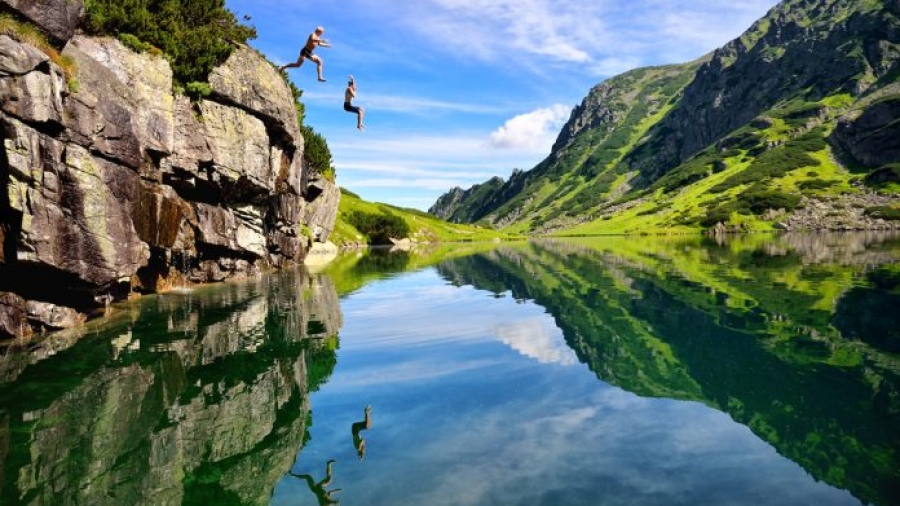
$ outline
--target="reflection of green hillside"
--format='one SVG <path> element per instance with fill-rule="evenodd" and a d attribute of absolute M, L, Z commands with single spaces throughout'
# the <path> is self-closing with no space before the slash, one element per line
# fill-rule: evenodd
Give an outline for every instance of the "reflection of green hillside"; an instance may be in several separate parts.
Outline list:
<path fill-rule="evenodd" d="M 342 253 L 324 269 L 334 281 L 339 294 L 343 296 L 357 290 L 370 282 L 387 278 L 393 275 L 434 265 L 449 258 L 458 258 L 493 249 L 497 244 L 491 242 L 470 242 L 466 243 L 440 243 L 416 245 L 410 250 L 391 250 L 384 248 L 367 249 L 362 251 Z"/>
<path fill-rule="evenodd" d="M 0 504 L 268 504 L 274 486 L 293 463 L 304 442 L 310 414 L 308 392 L 327 380 L 336 363 L 335 344 L 340 319 L 333 287 L 323 279 L 289 272 L 253 283 L 234 284 L 198 290 L 192 294 L 151 297 L 128 306 L 116 319 L 92 324 L 87 335 L 71 347 L 49 357 L 41 348 L 0 363 L 0 376 L 16 380 L 0 384 Z"/>
<path fill-rule="evenodd" d="M 467 257 L 439 266 L 446 277 L 458 283 L 467 283 L 499 293 L 509 290 L 518 298 L 533 299 L 540 305 L 552 309 L 557 324 L 563 331 L 580 360 L 598 366 L 593 369 L 601 379 L 624 387 L 641 395 L 693 399 L 699 399 L 699 389 L 674 358 L 668 346 L 657 338 L 640 322 L 630 316 L 618 294 L 629 294 L 627 286 L 622 285 L 620 273 L 611 269 L 603 272 L 588 268 L 587 272 L 569 267 L 565 262 L 578 259 L 552 255 L 546 252 L 503 249 L 488 255 Z"/>
<path fill-rule="evenodd" d="M 896 241 L 877 244 L 868 236 L 856 243 L 848 236 L 839 241 L 841 249 L 829 250 L 827 238 L 810 242 L 809 238 L 751 239 L 718 245 L 695 239 L 657 241 L 626 238 L 538 243 L 444 263 L 439 267 L 446 278 L 496 292 L 511 290 L 514 297 L 534 300 L 552 313 L 575 353 L 603 380 L 641 395 L 697 400 L 727 412 L 818 478 L 876 504 L 893 504 L 900 493 L 900 357 L 862 337 L 875 329 L 900 328 L 895 292 L 869 280 L 872 267 L 900 259 L 900 245 Z M 879 320 L 847 318 L 860 300 L 872 307 L 886 308 L 893 302 L 895 311 L 879 311 Z"/>

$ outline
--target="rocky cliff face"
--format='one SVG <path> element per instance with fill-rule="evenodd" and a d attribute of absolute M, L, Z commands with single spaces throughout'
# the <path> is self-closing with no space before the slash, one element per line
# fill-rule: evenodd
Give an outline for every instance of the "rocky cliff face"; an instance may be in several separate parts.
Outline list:
<path fill-rule="evenodd" d="M 102 304 L 134 294 L 163 290 L 177 284 L 220 281 L 302 261 L 313 241 L 325 242 L 334 226 L 340 194 L 336 186 L 305 169 L 302 144 L 289 87 L 264 57 L 248 47 L 239 47 L 210 77 L 211 95 L 197 102 L 172 92 L 172 71 L 163 57 L 134 53 L 116 40 L 73 35 L 83 13 L 81 2 L 46 0 L 37 3 L 3 0 L 2 4 L 39 25 L 64 47 L 62 57 L 75 64 L 70 76 L 44 53 L 4 35 L 0 36 L 0 212 L 0 289 L 2 293 L 0 335 L 27 335 L 34 329 L 55 329 L 80 320 Z"/>
<path fill-rule="evenodd" d="M 482 184 L 476 185 L 467 190 L 463 190 L 457 187 L 444 195 L 429 209 L 429 213 L 447 221 L 458 223 L 471 223 L 476 221 L 493 210 L 503 202 L 503 195 L 501 191 L 507 183 L 499 177 L 495 177 Z M 521 171 L 517 170 L 512 173 L 510 181 L 516 180 Z M 468 205 L 464 207 L 464 203 L 470 203 L 478 202 L 477 206 Z"/>
<path fill-rule="evenodd" d="M 676 108 L 653 128 L 647 150 L 637 152 L 628 159 L 634 168 L 641 170 L 643 180 L 651 182 L 692 156 L 786 99 L 798 97 L 811 101 L 842 93 L 859 97 L 872 87 L 890 81 L 900 59 L 900 25 L 898 19 L 900 4 L 894 0 L 884 2 L 884 8 L 874 9 L 857 0 L 788 0 L 783 2 L 741 36 L 714 52 L 710 61 L 701 67 Z"/>

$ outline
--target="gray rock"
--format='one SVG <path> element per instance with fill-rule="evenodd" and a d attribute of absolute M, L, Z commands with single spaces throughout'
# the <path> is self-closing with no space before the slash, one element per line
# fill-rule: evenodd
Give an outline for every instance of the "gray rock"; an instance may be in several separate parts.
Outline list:
<path fill-rule="evenodd" d="M 900 96 L 894 96 L 879 101 L 862 111 L 857 111 L 841 118 L 834 133 L 834 138 L 858 161 L 868 167 L 876 168 L 882 165 L 900 162 L 900 108 Z"/>
<path fill-rule="evenodd" d="M 78 318 L 73 314 L 61 315 L 56 307 L 68 306 L 87 311 L 97 298 L 122 297 L 131 289 L 150 291 L 178 285 L 188 279 L 203 282 L 253 275 L 269 265 L 283 266 L 302 261 L 312 239 L 300 231 L 306 224 L 324 241 L 333 228 L 341 193 L 334 184 L 316 179 L 308 186 L 303 161 L 303 148 L 290 91 L 282 77 L 256 52 L 242 47 L 213 77 L 215 91 L 209 99 L 196 104 L 172 93 L 172 71 L 164 58 L 131 52 L 115 39 L 74 36 L 63 52 L 74 61 L 79 91 L 69 92 L 61 69 L 32 47 L 0 35 L 0 127 L 3 131 L 0 158 L 8 168 L 1 211 L 15 221 L 0 228 L 1 242 L 15 248 L 3 248 L 0 261 L 45 276 L 63 275 L 77 293 L 19 289 L 33 299 L 57 306 L 33 306 L 32 322 L 49 329 Z M 26 280 L 3 278 L 14 285 Z"/>
<path fill-rule="evenodd" d="M 250 254 L 263 259 L 266 255 L 266 239 L 262 230 L 262 211 L 258 208 L 251 206 L 242 207 L 235 210 L 201 203 L 195 203 L 198 226 L 198 240 L 204 244 L 230 250 L 243 255 Z"/>
<path fill-rule="evenodd" d="M 36 70 L 39 65 L 49 61 L 49 57 L 45 54 L 32 46 L 26 44 L 22 44 L 6 35 L 0 34 L 0 77 L 13 76 L 18 76 L 26 74 Z"/>
<path fill-rule="evenodd" d="M 255 50 L 241 45 L 230 56 L 225 63 L 213 70 L 209 77 L 209 81 L 216 99 L 240 107 L 258 116 L 278 134 L 278 143 L 285 143 L 297 149 L 302 149 L 302 138 L 299 133 L 297 113 L 294 107 L 291 91 L 285 80 L 269 62 Z"/>
<path fill-rule="evenodd" d="M 28 319 L 33 323 L 41 327 L 52 330 L 56 330 L 70 328 L 77 326 L 85 322 L 87 316 L 73 309 L 48 303 L 32 301 L 28 301 L 25 306 Z"/>
<path fill-rule="evenodd" d="M 4 338 L 27 337 L 31 335 L 32 331 L 31 327 L 27 324 L 24 299 L 13 293 L 5 292 L 0 292 L 0 338 Z"/>
<path fill-rule="evenodd" d="M 228 184 L 235 185 L 240 181 L 246 185 L 244 189 L 253 193 L 268 194 L 275 185 L 275 174 L 271 168 L 269 139 L 265 126 L 262 121 L 240 109 L 205 100 L 200 105 L 203 121 L 203 131 L 211 152 L 215 175 L 224 178 Z M 230 201 L 241 201 L 246 196 L 230 196 Z M 214 183 L 220 182 L 214 179 Z"/>
<path fill-rule="evenodd" d="M 75 142 L 115 159 L 128 166 L 137 169 L 143 164 L 148 151 L 163 154 L 172 153 L 174 141 L 174 99 L 171 94 L 172 74 L 168 63 L 161 57 L 135 53 L 124 47 L 118 40 L 106 38 L 99 39 L 77 36 L 66 48 L 63 54 L 73 59 L 78 67 L 77 77 L 82 88 L 65 103 L 69 111 L 67 125 Z"/>
<path fill-rule="evenodd" d="M 235 250 L 237 246 L 236 236 L 237 224 L 236 220 L 233 214 L 224 208 L 202 203 L 194 203 L 196 214 L 198 221 L 198 241 L 205 244 Z"/>
<path fill-rule="evenodd" d="M 174 173 L 176 168 L 191 174 L 182 178 L 189 187 L 193 187 L 197 183 L 191 179 L 199 175 L 199 167 L 212 165 L 213 156 L 204 133 L 204 127 L 188 98 L 183 96 L 177 96 L 174 103 L 174 119 L 175 127 L 173 151 L 172 155 L 163 160 L 162 168 L 165 172 Z"/>
<path fill-rule="evenodd" d="M 301 221 L 307 225 L 312 232 L 314 240 L 318 242 L 327 242 L 329 236 L 334 227 L 341 196 L 339 187 L 331 182 L 323 179 L 319 179 L 310 182 L 308 191 L 314 195 L 305 210 L 304 215 Z"/>
<path fill-rule="evenodd" d="M 4 35 L 0 35 L 0 110 L 6 113 L 29 123 L 51 123 L 61 126 L 63 106 L 62 102 L 63 94 L 67 92 L 63 73 L 59 67 L 49 63 L 49 59 L 45 54 L 26 44 L 22 44 Z"/>
<path fill-rule="evenodd" d="M 271 151 L 271 172 L 276 175 L 276 188 L 279 193 L 291 193 L 295 195 L 302 195 L 304 192 L 304 184 L 305 176 L 302 151 L 303 147 L 303 140 L 302 137 L 297 140 L 300 146 L 300 150 L 294 151 L 293 157 L 279 147 L 272 146 Z"/>
<path fill-rule="evenodd" d="M 152 247 L 195 253 L 193 227 L 198 221 L 190 204 L 180 198 L 171 187 L 163 185 L 151 185 L 143 182 L 138 189 L 138 196 L 131 204 L 131 214 L 135 229 L 141 240 Z"/>
<path fill-rule="evenodd" d="M 17 11 L 23 16 L 43 29 L 49 36 L 62 45 L 73 37 L 77 28 L 81 25 L 85 12 L 83 0 L 0 0 L 0 4 Z"/>
<path fill-rule="evenodd" d="M 108 286 L 133 275 L 149 258 L 148 246 L 140 241 L 132 222 L 128 206 L 136 199 L 140 182 L 138 175 L 127 169 L 93 157 L 84 149 L 71 144 L 64 149 L 61 144 L 19 123 L 12 121 L 14 137 L 3 142 L 9 154 L 13 142 L 18 150 L 10 159 L 11 175 L 8 191 L 11 208 L 23 215 L 18 250 L 18 261 L 70 273 L 78 279 L 97 287 Z"/>

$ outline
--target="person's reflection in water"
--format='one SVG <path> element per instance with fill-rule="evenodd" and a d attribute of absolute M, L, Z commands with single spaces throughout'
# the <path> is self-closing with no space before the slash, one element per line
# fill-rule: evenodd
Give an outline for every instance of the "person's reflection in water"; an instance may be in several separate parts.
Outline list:
<path fill-rule="evenodd" d="M 316 483 L 311 475 L 307 474 L 296 474 L 290 471 L 290 475 L 305 481 L 311 490 L 316 496 L 320 506 L 339 504 L 340 500 L 331 496 L 333 494 L 339 492 L 341 489 L 326 490 L 326 487 L 331 483 L 332 477 L 332 464 L 336 461 L 332 459 L 326 462 L 326 475 L 324 479 Z"/>
<path fill-rule="evenodd" d="M 353 437 L 353 442 L 360 460 L 364 458 L 365 454 L 366 444 L 364 439 L 360 436 L 360 432 L 371 427 L 370 406 L 366 406 L 364 410 L 364 420 L 352 424 L 351 429 Z"/>

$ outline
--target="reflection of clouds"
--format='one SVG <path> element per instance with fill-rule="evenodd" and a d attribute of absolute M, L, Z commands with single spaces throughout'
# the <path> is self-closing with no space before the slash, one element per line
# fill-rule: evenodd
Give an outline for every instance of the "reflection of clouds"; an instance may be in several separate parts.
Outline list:
<path fill-rule="evenodd" d="M 365 389 L 372 387 L 409 382 L 422 383 L 461 374 L 492 367 L 499 363 L 495 360 L 475 360 L 463 362 L 455 360 L 451 362 L 428 362 L 414 361 L 400 362 L 389 365 L 382 364 L 373 369 L 359 367 L 341 374 L 339 378 L 335 378 L 331 381 L 336 387 Z"/>
<path fill-rule="evenodd" d="M 846 504 L 856 503 L 847 493 L 809 479 L 801 467 L 784 458 L 745 427 L 734 423 L 724 414 L 697 403 L 641 398 L 614 388 L 604 388 L 580 400 L 572 399 L 572 394 L 554 393 L 569 399 L 562 405 L 555 400 L 523 399 L 498 409 L 456 413 L 452 425 L 478 430 L 446 430 L 431 426 L 430 435 L 442 434 L 442 438 L 429 438 L 421 454 L 431 458 L 408 466 L 423 469 L 423 475 L 408 478 L 425 480 L 410 498 L 410 502 L 435 505 L 486 504 Z M 428 469 L 442 468 L 445 478 L 427 478 Z"/>
<path fill-rule="evenodd" d="M 535 359 L 541 363 L 556 363 L 562 365 L 573 365 L 578 362 L 575 354 L 564 342 L 560 330 L 545 317 L 537 317 L 529 319 L 504 323 L 496 327 L 496 332 L 501 341 L 525 356 Z"/>
<path fill-rule="evenodd" d="M 508 346 L 516 336 L 511 334 L 525 332 L 517 329 L 523 321 L 540 328 L 544 342 L 515 348 L 527 356 L 538 358 L 545 350 L 533 347 L 551 349 L 555 326 L 543 308 L 532 303 L 518 305 L 510 298 L 496 299 L 491 295 L 468 286 L 436 285 L 432 282 L 419 283 L 434 276 L 433 272 L 421 272 L 404 276 L 389 282 L 371 284 L 343 303 L 342 309 L 349 326 L 356 322 L 365 322 L 365 328 L 360 333 L 362 338 L 343 344 L 356 350 L 365 348 L 383 350 L 388 347 L 402 347 L 472 342 L 491 342 L 498 333 L 497 329 L 510 329 Z M 404 284 L 403 289 L 384 289 L 392 283 Z M 351 334 L 357 332 L 351 327 L 344 327 L 343 333 Z M 555 351 L 555 355 L 562 357 L 562 351 Z M 566 345 L 560 342 L 557 347 Z"/>
<path fill-rule="evenodd" d="M 361 404 L 372 404 L 375 415 L 364 467 L 341 466 L 339 479 L 353 485 L 342 492 L 343 503 L 373 505 L 401 503 L 434 505 L 533 504 L 614 504 L 618 505 L 705 504 L 768 505 L 857 503 L 849 494 L 812 479 L 800 466 L 779 455 L 772 447 L 722 413 L 699 403 L 640 397 L 602 383 L 585 367 L 559 367 L 545 357 L 566 358 L 555 322 L 534 303 L 518 304 L 512 297 L 498 298 L 469 287 L 438 286 L 433 271 L 422 272 L 368 285 L 344 301 L 345 322 L 336 372 L 312 401 L 316 409 L 315 435 L 297 464 L 321 474 L 321 456 L 345 452 L 355 459 L 346 429 Z"/>

